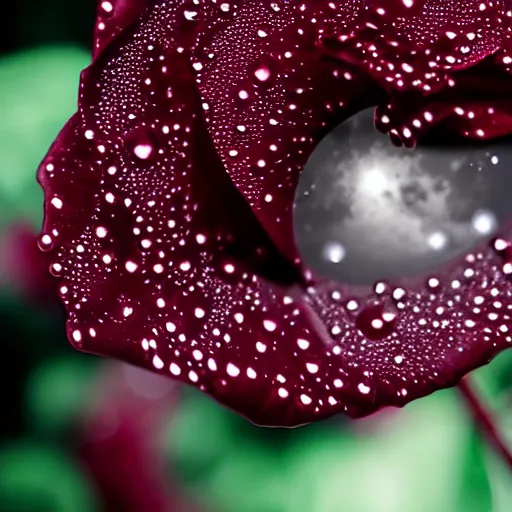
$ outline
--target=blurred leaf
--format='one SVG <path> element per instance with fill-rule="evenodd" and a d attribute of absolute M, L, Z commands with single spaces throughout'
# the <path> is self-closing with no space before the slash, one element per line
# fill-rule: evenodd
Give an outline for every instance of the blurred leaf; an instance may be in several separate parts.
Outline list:
<path fill-rule="evenodd" d="M 283 440 L 281 430 L 263 429 L 259 435 L 252 432 L 255 427 L 246 422 L 233 429 L 238 424 L 229 419 L 232 414 L 213 403 L 193 396 L 173 425 L 171 450 L 179 476 L 184 477 L 189 489 L 216 510 L 226 512 L 403 512 L 483 512 L 483 508 L 467 509 L 467 499 L 459 509 L 459 490 L 463 482 L 487 494 L 485 468 L 468 476 L 464 462 L 483 465 L 477 453 L 470 453 L 469 460 L 464 460 L 470 441 L 470 425 L 455 392 L 442 392 L 411 404 L 402 411 L 392 413 L 377 431 L 357 433 L 358 423 L 353 422 L 353 429 L 334 428 L 330 423 L 288 431 L 286 443 L 280 447 L 271 440 L 275 436 Z M 188 468 L 184 476 L 179 470 L 184 467 Z M 481 503 L 489 503 L 483 495 Z"/>
<path fill-rule="evenodd" d="M 492 493 L 492 508 L 488 509 L 491 512 L 510 512 L 512 509 L 512 479 L 509 468 L 493 454 L 489 454 L 488 466 L 490 477 Z M 471 510 L 467 512 L 473 512 Z"/>
<path fill-rule="evenodd" d="M 473 437 L 472 444 L 473 454 L 469 453 L 465 466 L 466 481 L 462 492 L 468 495 L 462 497 L 462 507 L 466 503 L 468 512 L 488 512 L 509 512 L 512 508 L 512 472 L 495 453 L 482 436 L 478 433 Z M 491 364 L 481 368 L 472 374 L 473 382 L 477 384 L 478 393 L 483 403 L 488 407 L 498 423 L 499 428 L 508 439 L 509 444 L 512 449 L 512 402 L 511 398 L 512 378 L 512 350 L 507 350 L 494 359 Z M 486 481 L 483 473 L 487 474 Z"/>
<path fill-rule="evenodd" d="M 512 471 L 496 453 L 491 448 L 487 446 L 486 453 L 487 466 L 489 472 L 492 495 L 492 512 L 510 512 L 512 509 Z M 512 448 L 512 407 L 501 408 L 501 412 L 498 416 L 499 426 L 508 441 L 510 447 Z"/>
<path fill-rule="evenodd" d="M 45 434 L 60 435 L 75 421 L 80 420 L 80 414 L 91 384 L 94 380 L 94 376 L 97 366 L 90 358 L 78 356 L 76 357 L 64 357 L 52 359 L 45 362 L 34 371 L 27 384 L 27 414 L 29 422 L 32 428 Z"/>
<path fill-rule="evenodd" d="M 209 475 L 219 460 L 234 441 L 229 428 L 228 417 L 214 401 L 193 391 L 190 394 L 185 390 L 185 398 L 182 402 L 176 414 L 171 420 L 168 430 L 168 448 L 172 461 L 172 467 L 179 471 L 181 477 L 191 483 L 195 483 L 203 477 Z"/>
<path fill-rule="evenodd" d="M 0 176 L 0 221 L 5 223 L 19 217 L 26 217 L 38 223 L 42 215 L 42 193 L 35 180 L 35 171 L 62 126 L 76 109 L 79 73 L 90 61 L 90 55 L 82 50 L 70 47 L 40 48 L 4 57 L 0 61 L 0 111 L 2 115 L 0 127 L 0 161 L 2 165 Z"/>
<path fill-rule="evenodd" d="M 274 454 L 282 458 L 300 442 L 307 442 L 315 431 L 325 433 L 333 428 L 327 421 L 320 425 L 312 425 L 296 429 L 278 429 L 257 427 L 238 415 L 223 407 L 213 400 L 196 390 L 184 389 L 184 398 L 177 413 L 172 418 L 168 431 L 168 448 L 172 463 L 184 481 L 191 485 L 199 485 L 201 479 L 207 477 L 227 460 L 228 454 L 232 453 L 238 457 L 242 448 L 257 451 L 262 458 L 267 454 Z"/>
<path fill-rule="evenodd" d="M 484 441 L 475 428 L 470 437 L 467 447 L 466 453 L 462 462 L 463 476 L 460 492 L 459 510 L 470 512 L 488 512 L 492 510 L 492 498 L 491 485 L 487 469 Z"/>
<path fill-rule="evenodd" d="M 498 396 L 501 392 L 512 389 L 512 350 L 507 350 L 498 355 L 492 362 L 492 363 L 478 370 L 475 374 L 478 380 L 479 388 L 488 396 L 494 397 Z"/>
<path fill-rule="evenodd" d="M 245 446 L 241 445 L 236 452 L 227 453 L 211 476 L 205 487 L 200 491 L 206 504 L 211 502 L 217 504 L 216 510 L 224 512 L 282 512 L 286 510 L 285 505 L 288 489 L 282 484 L 287 481 L 282 462 L 277 456 L 264 447 Z M 315 508 L 307 512 L 318 512 Z"/>
<path fill-rule="evenodd" d="M 307 445 L 290 460 L 290 466 L 296 492 L 289 494 L 288 511 L 298 512 L 312 510 L 324 512 L 456 512 L 457 506 L 456 490 L 462 471 L 462 456 L 467 440 L 467 428 L 459 404 L 451 393 L 442 392 L 411 404 L 397 416 L 394 423 L 378 434 L 366 437 L 351 436 L 342 442 L 333 437 L 320 443 Z"/>
<path fill-rule="evenodd" d="M 66 342 L 64 322 L 59 314 L 53 315 L 46 311 L 39 310 L 8 294 L 6 290 L 0 289 L 0 329 L 3 341 L 2 354 L 0 361 L 0 388 L 9 390 L 8 406 L 2 410 L 2 420 L 0 424 L 0 440 L 4 434 L 10 436 L 17 434 L 25 423 L 24 415 L 25 391 L 26 381 L 34 366 L 40 363 L 41 359 L 53 357 L 56 353 L 72 353 L 74 349 Z"/>
<path fill-rule="evenodd" d="M 81 473 L 72 460 L 63 453 L 53 448 L 27 442 L 13 445 L 0 451 L 0 502 L 1 510 L 7 512 L 92 512 L 98 510 L 92 493 L 85 475 Z"/>

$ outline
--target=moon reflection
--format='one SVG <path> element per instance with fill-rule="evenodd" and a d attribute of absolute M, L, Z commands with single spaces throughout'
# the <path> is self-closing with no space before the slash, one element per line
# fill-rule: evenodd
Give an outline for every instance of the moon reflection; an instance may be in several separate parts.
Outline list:
<path fill-rule="evenodd" d="M 394 147 L 385 135 L 378 132 L 373 125 L 373 108 L 358 114 L 339 126 L 323 139 L 311 156 L 302 173 L 296 193 L 294 223 L 296 241 L 306 264 L 322 275 L 355 284 L 368 284 L 378 279 L 416 275 L 436 268 L 465 252 L 498 229 L 512 215 L 512 203 L 508 196 L 512 186 L 512 173 L 507 169 L 512 161 L 512 152 L 505 144 L 471 145 L 421 145 L 413 149 Z"/>

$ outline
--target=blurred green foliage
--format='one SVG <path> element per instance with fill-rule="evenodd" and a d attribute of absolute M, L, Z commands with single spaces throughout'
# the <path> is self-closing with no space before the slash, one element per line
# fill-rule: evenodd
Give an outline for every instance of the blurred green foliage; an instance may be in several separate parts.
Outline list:
<path fill-rule="evenodd" d="M 42 193 L 39 187 L 34 185 L 34 172 L 64 123 L 76 109 L 79 73 L 87 66 L 90 59 L 88 53 L 81 49 L 70 47 L 56 48 L 40 48 L 4 57 L 0 62 L 0 110 L 2 117 L 0 128 L 0 160 L 3 170 L 0 174 L 0 203 L 2 207 L 0 220 L 4 224 L 20 218 L 28 218 L 36 224 L 42 218 Z"/>
<path fill-rule="evenodd" d="M 1 509 L 15 512 L 91 512 L 97 509 L 91 489 L 86 477 L 77 465 L 62 449 L 42 444 L 25 441 L 6 448 L 0 453 L 0 491 Z"/>
<path fill-rule="evenodd" d="M 341 425 L 333 422 L 287 431 L 288 440 L 274 445 L 275 431 L 261 429 L 237 418 L 207 398 L 195 395 L 185 403 L 170 428 L 169 453 L 190 491 L 222 511 L 323 512 L 347 511 L 352 512 L 380 511 L 385 512 L 488 512 L 493 510 L 490 484 L 485 463 L 485 452 L 455 394 L 447 390 L 412 404 L 402 411 L 384 411 L 371 418 Z"/>
<path fill-rule="evenodd" d="M 26 417 L 34 432 L 45 437 L 56 439 L 65 434 L 69 427 L 83 418 L 82 409 L 87 400 L 90 387 L 95 379 L 97 367 L 86 355 L 83 359 L 78 355 L 71 357 L 58 357 L 45 361 L 38 365 L 27 381 Z"/>

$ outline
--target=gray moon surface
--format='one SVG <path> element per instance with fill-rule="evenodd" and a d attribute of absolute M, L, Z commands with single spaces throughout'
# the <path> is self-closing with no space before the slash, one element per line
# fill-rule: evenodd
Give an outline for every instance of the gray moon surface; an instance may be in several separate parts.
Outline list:
<path fill-rule="evenodd" d="M 504 142 L 481 145 L 459 144 L 419 145 L 413 149 L 394 147 L 388 137 L 374 129 L 372 108 L 354 116 L 337 127 L 320 142 L 302 172 L 296 193 L 294 208 L 294 227 L 296 241 L 305 263 L 318 274 L 352 284 L 370 284 L 380 279 L 415 276 L 438 269 L 457 256 L 469 251 L 481 241 L 487 238 L 512 217 L 512 147 Z"/>

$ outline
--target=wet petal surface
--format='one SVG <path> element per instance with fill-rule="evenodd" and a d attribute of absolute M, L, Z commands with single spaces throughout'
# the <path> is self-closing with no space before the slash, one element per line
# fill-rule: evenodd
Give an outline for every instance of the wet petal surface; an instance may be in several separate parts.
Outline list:
<path fill-rule="evenodd" d="M 379 105 L 376 122 L 381 129 L 388 108 L 390 129 L 407 136 L 402 124 L 409 114 L 404 96 L 386 87 L 362 55 L 348 58 L 338 47 L 327 50 L 322 37 L 335 37 L 336 46 L 356 41 L 377 14 L 364 2 L 181 2 L 112 2 L 112 24 L 104 21 L 106 38 L 98 42 L 94 64 L 82 74 L 79 111 L 66 125 L 38 171 L 45 194 L 46 217 L 39 245 L 52 256 L 51 271 L 59 280 L 60 294 L 68 312 L 68 336 L 78 349 L 122 359 L 194 385 L 259 424 L 294 426 L 342 412 L 358 417 L 386 405 L 402 405 L 437 389 L 455 384 L 465 374 L 511 344 L 508 228 L 492 244 L 485 244 L 433 275 L 358 288 L 320 277 L 304 269 L 293 237 L 293 202 L 300 171 L 317 143 L 329 130 L 366 106 Z M 492 125 L 494 133 L 509 133 L 505 92 L 493 112 L 482 112 L 480 130 Z M 480 61 L 498 49 L 492 35 L 459 65 L 463 73 L 476 70 Z M 413 3 L 413 16 L 420 16 L 425 41 L 437 38 L 423 16 L 440 17 L 430 2 Z M 470 6 L 461 12 L 486 34 L 488 27 Z M 400 2 L 396 2 L 395 23 L 389 18 L 385 27 L 405 27 Z M 444 94 L 441 110 L 455 111 L 442 81 L 435 94 Z M 403 28 L 404 46 L 414 50 L 423 44 Z M 505 90 L 509 79 L 506 70 L 495 69 L 500 79 L 491 86 Z M 413 91 L 427 102 L 436 96 Z M 453 1 L 439 2 L 452 14 Z M 459 129 L 460 136 L 474 135 Z"/>
<path fill-rule="evenodd" d="M 94 31 L 93 52 L 94 57 L 100 54 L 103 49 L 128 26 L 136 21 L 150 3 L 150 0 L 98 0 L 97 17 Z"/>

